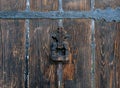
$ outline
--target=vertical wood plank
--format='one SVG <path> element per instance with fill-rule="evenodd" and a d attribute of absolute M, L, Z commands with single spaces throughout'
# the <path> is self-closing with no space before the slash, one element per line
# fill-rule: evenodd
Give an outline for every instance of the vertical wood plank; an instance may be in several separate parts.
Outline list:
<path fill-rule="evenodd" d="M 90 20 L 78 19 L 74 19 L 76 20 L 70 19 L 72 20 L 67 20 L 64 22 L 64 26 L 67 28 L 64 28 L 68 31 L 72 38 L 72 40 L 70 40 L 71 49 L 72 55 L 72 62 L 73 66 L 68 66 L 71 64 L 66 65 L 64 69 L 66 73 L 64 73 L 65 77 L 66 77 L 65 82 L 65 88 L 91 88 L 91 80 L 90 82 L 91 78 L 91 46 L 90 48 L 91 40 L 91 29 L 90 24 L 91 26 L 91 22 Z M 89 11 L 91 9 L 90 2 L 92 1 L 88 0 L 63 0 L 63 9 L 66 11 L 71 10 L 78 11 L 82 10 L 85 11 Z M 73 75 L 73 76 L 72 80 L 68 79 L 71 77 L 68 75 Z M 84 68 L 87 66 L 88 64 L 88 68 Z M 75 71 L 74 73 L 69 71 Z"/>
<path fill-rule="evenodd" d="M 120 28 L 119 30 L 120 26 L 120 23 L 117 23 L 116 26 L 117 31 L 116 36 L 115 44 L 114 47 L 114 51 L 116 59 L 115 64 L 116 62 L 116 67 L 115 72 L 116 70 L 116 76 L 115 81 L 116 79 L 116 88 L 120 88 L 120 74 L 119 76 L 120 72 Z"/>
<path fill-rule="evenodd" d="M 2 54 L 2 36 L 1 23 L 1 18 L 0 20 L 0 87 L 2 87 L 3 83 L 3 79 L 2 75 L 3 77 L 2 72 L 3 74 L 2 70 L 2 65 L 3 67 L 2 63 L 3 65 Z"/>
<path fill-rule="evenodd" d="M 91 36 L 90 38 L 91 34 L 90 25 L 91 21 L 90 20 L 78 19 L 76 20 L 66 20 L 64 23 L 65 28 L 71 36 L 71 40 L 69 41 L 72 54 L 72 63 L 73 63 L 75 67 L 74 80 L 73 78 L 70 82 L 70 80 L 65 80 L 65 88 L 91 88 L 91 45 L 90 47 L 91 43 Z M 67 74 L 65 75 L 67 75 L 71 74 L 69 73 Z"/>
<path fill-rule="evenodd" d="M 91 41 L 90 35 L 91 36 L 90 24 L 90 20 L 82 20 L 78 19 L 80 20 L 66 20 L 64 23 L 65 30 L 70 34 L 71 38 L 69 41 L 72 54 L 72 59 L 71 64 L 65 65 L 64 66 L 64 79 L 65 85 L 64 83 L 65 88 L 72 88 L 73 85 L 73 88 L 86 88 L 91 87 L 90 81 L 91 75 L 90 70 L 91 72 L 91 52 L 90 54 L 91 49 L 90 45 Z M 50 50 L 50 33 L 57 28 L 57 24 L 56 21 L 52 20 L 32 20 L 31 23 L 31 30 L 30 37 L 31 41 L 30 56 L 30 88 L 36 87 L 51 88 L 55 88 L 56 86 L 56 66 L 50 60 L 50 56 L 49 58 L 50 53 L 49 48 Z M 70 74 L 71 74 L 73 75 L 72 80 L 74 81 L 70 81 Z M 70 68 L 69 68 L 70 65 L 74 66 L 73 67 L 73 71 L 72 69 L 71 71 L 72 67 Z M 69 82 L 73 84 L 70 86 Z M 71 72 L 72 71 L 74 72 Z"/>
<path fill-rule="evenodd" d="M 88 10 L 86 11 L 90 10 L 90 0 L 63 0 L 63 8 L 65 11 L 72 10 L 76 11 L 85 10 L 85 11 Z"/>
<path fill-rule="evenodd" d="M 1 73 L 0 71 L 2 77 L 0 77 L 0 81 L 2 81 L 2 85 L 0 85 L 1 88 L 23 88 L 24 86 L 24 21 L 20 20 L 19 21 L 17 20 L 1 20 L 1 21 L 0 25 L 1 23 L 0 31 L 1 37 L 0 37 L 1 39 L 0 44 L 1 42 L 1 47 L 0 52 L 3 52 L 0 55 L 1 65 L 0 63 L 1 67 Z"/>
<path fill-rule="evenodd" d="M 120 78 L 118 74 L 120 74 L 119 66 L 120 62 L 119 59 L 120 59 L 119 55 L 120 49 L 119 50 L 119 45 L 118 45 L 120 41 L 118 39 L 120 36 L 119 31 L 120 33 L 119 29 L 120 25 L 119 23 L 115 23 L 113 22 L 109 23 L 102 21 L 98 22 L 97 20 L 96 25 L 96 29 L 95 27 L 96 31 L 95 33 L 96 39 L 96 88 L 119 88 L 119 85 L 120 81 L 117 79 Z"/>
<path fill-rule="evenodd" d="M 56 88 L 56 80 L 55 82 L 56 78 L 55 78 L 56 76 L 56 65 L 55 67 L 54 63 L 51 63 L 50 58 L 50 33 L 57 28 L 57 22 L 55 20 L 51 20 L 43 19 L 41 20 L 31 20 L 30 23 L 30 30 L 31 28 L 30 35 L 30 88 Z"/>
<path fill-rule="evenodd" d="M 36 11 L 51 11 L 58 10 L 58 0 L 49 0 L 51 1 L 47 0 L 31 0 L 31 10 Z"/>
<path fill-rule="evenodd" d="M 7 11 L 20 11 L 25 10 L 25 1 L 27 0 L 0 0 L 0 10 Z"/>
<path fill-rule="evenodd" d="M 32 39 L 31 38 L 31 43 L 36 43 L 32 45 L 30 50 L 31 54 L 30 69 L 30 82 L 31 88 L 34 87 L 42 87 L 47 88 L 45 87 L 55 88 L 56 84 L 55 86 L 56 75 L 55 77 L 56 71 L 55 73 L 56 69 L 55 65 L 51 64 L 48 58 L 49 58 L 49 56 L 47 57 L 41 56 L 43 55 L 47 52 L 48 56 L 49 55 L 49 45 L 48 41 L 49 41 L 48 37 L 49 33 L 47 33 L 47 28 L 45 27 L 50 27 L 50 31 L 51 31 L 57 28 L 57 23 L 54 23 L 54 21 L 44 20 L 32 20 L 31 23 L 31 30 L 38 30 L 37 31 L 37 32 L 35 31 L 34 37 L 36 38 Z M 92 42 L 88 40 L 90 39 L 88 36 L 82 39 L 86 42 L 87 42 L 87 46 L 86 44 L 85 48 L 87 47 L 88 48 L 89 46 L 89 49 L 87 54 L 86 56 L 87 60 L 84 60 L 85 56 L 84 56 L 86 51 L 84 50 L 78 52 L 84 53 L 82 60 L 80 62 L 80 54 L 77 58 L 77 60 L 72 60 L 71 64 L 65 65 L 64 68 L 64 80 L 68 80 L 63 82 L 65 82 L 65 87 L 69 88 L 69 83 L 73 83 L 74 88 L 80 88 L 88 87 L 90 88 L 91 83 L 90 80 L 91 61 L 90 54 L 91 51 L 89 51 L 90 50 L 90 46 L 87 41 L 89 41 L 90 44 Z M 66 26 L 66 29 L 70 27 L 71 27 L 74 29 L 72 30 L 76 29 L 75 33 L 78 32 L 81 34 L 81 33 L 85 33 L 86 36 L 88 32 L 89 37 L 91 32 L 90 30 L 90 20 L 84 21 L 83 19 L 82 21 L 78 20 L 69 20 L 64 23 L 64 26 Z M 42 0 L 40 1 L 32 1 L 31 3 L 32 5 L 31 9 L 35 11 L 47 11 L 56 10 L 57 8 L 58 3 L 56 2 L 55 2 L 49 5 L 55 4 L 54 7 L 49 7 L 48 2 L 47 0 Z M 90 8 L 90 1 L 86 0 L 81 0 L 83 1 L 77 1 L 80 2 L 82 6 L 76 5 L 78 6 L 74 8 L 74 7 L 71 9 L 76 10 L 89 10 Z M 83 28 L 83 30 L 85 29 L 87 31 L 80 31 L 79 30 L 79 22 L 80 22 L 81 26 L 80 28 Z M 63 7 L 67 5 L 64 5 L 71 1 L 63 1 Z M 85 64 L 89 65 L 87 69 L 87 70 L 84 71 L 83 69 L 85 68 Z M 71 10 L 70 6 L 66 7 L 64 9 Z M 85 63 L 80 66 L 79 67 L 79 63 L 82 63 L 82 61 Z M 77 51 L 73 49 L 72 52 L 72 53 L 77 52 Z M 82 73 L 79 72 L 80 68 L 83 70 L 80 72 L 85 71 Z M 48 47 L 47 49 L 45 48 L 45 50 L 40 47 Z M 32 36 L 34 32 L 32 31 L 31 32 L 31 37 Z M 78 77 L 79 78 L 75 78 L 74 75 L 77 75 Z M 37 69 L 36 68 L 37 64 L 39 68 Z M 49 77 L 47 79 L 42 77 Z M 71 33 L 72 37 L 73 36 L 75 35 Z M 36 74 L 40 74 L 39 77 L 37 77 L 38 75 Z M 73 26 L 69 26 L 72 24 L 71 23 L 75 25 L 72 25 Z M 46 63 L 45 65 L 41 65 L 44 63 Z M 73 79 L 73 81 L 70 81 L 70 79 Z M 86 74 L 85 78 L 83 75 Z M 82 24 L 84 24 L 84 26 L 82 27 Z M 75 27 L 76 24 L 78 27 Z M 51 26 L 48 24 L 52 24 Z M 71 47 L 75 47 L 73 46 L 71 45 Z M 79 49 L 81 46 L 78 47 L 78 48 Z M 32 58 L 36 58 L 35 60 Z M 41 70 L 38 71 L 38 69 L 39 69 Z M 46 42 L 43 41 L 46 40 Z M 72 21 L 73 21 L 73 22 L 69 22 Z M 38 36 L 41 35 L 40 37 Z M 72 41 L 71 44 L 73 43 Z M 34 80 L 36 81 L 31 81 Z M 75 81 L 78 80 L 77 82 Z M 75 2 L 77 2 L 76 0 Z M 78 30 L 77 32 L 77 28 Z M 81 75 L 79 75 L 80 73 Z M 44 9 L 45 8 L 47 9 Z M 88 23 L 85 23 L 86 22 Z M 81 55 L 82 57 L 82 54 Z M 32 65 L 33 64 L 35 65 Z M 48 68 L 45 68 L 46 67 Z M 44 75 L 45 73 L 45 76 Z M 81 77 L 83 78 L 80 78 Z"/>
<path fill-rule="evenodd" d="M 51 31 L 57 28 L 57 22 L 54 20 L 48 20 L 45 19 L 41 20 L 31 20 L 30 23 L 31 27 L 30 28 L 31 31 L 29 32 L 31 33 L 30 36 L 30 41 L 31 39 L 30 44 L 31 44 L 30 49 L 30 88 L 36 87 L 41 88 L 56 88 L 56 81 L 54 80 L 56 80 L 55 76 L 56 78 L 56 66 L 52 63 L 49 61 L 50 57 L 49 55 L 50 53 L 50 49 L 49 51 L 50 45 L 49 46 L 50 40 L 50 31 Z M 34 11 L 50 11 L 57 10 L 58 8 L 58 1 L 56 0 L 50 0 L 52 1 L 46 0 L 31 0 L 31 10 Z"/>
<path fill-rule="evenodd" d="M 25 45 L 24 46 L 25 40 L 24 42 L 25 37 L 24 28 L 24 21 L 22 20 L 1 20 L 1 25 L 0 29 L 1 35 L 1 47 L 0 52 L 2 52 L 0 56 L 1 64 L 1 75 L 2 73 L 0 80 L 2 80 L 2 85 L 0 87 L 3 88 L 23 88 L 24 86 L 24 55 L 25 57 L 24 53 Z M 25 9 L 25 0 L 0 0 L 0 10 L 3 11 L 21 11 Z"/>
<path fill-rule="evenodd" d="M 120 1 L 118 0 L 95 0 L 95 8 L 101 9 L 105 9 L 109 7 L 113 8 L 120 7 Z"/>

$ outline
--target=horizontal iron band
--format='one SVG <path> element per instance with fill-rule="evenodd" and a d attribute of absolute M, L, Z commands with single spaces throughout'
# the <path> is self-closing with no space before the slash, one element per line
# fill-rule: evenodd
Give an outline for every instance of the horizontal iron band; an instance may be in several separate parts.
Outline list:
<path fill-rule="evenodd" d="M 21 12 L 17 11 L 0 11 L 0 19 L 36 19 L 34 18 L 39 19 L 37 18 L 44 19 L 49 19 L 47 18 L 52 19 L 57 19 L 72 18 L 79 18 L 90 19 L 99 20 L 103 19 L 107 21 L 108 22 L 114 21 L 119 22 L 120 22 L 120 7 L 115 9 L 108 8 L 104 10 L 98 9 L 91 11 L 69 11 L 61 12 L 57 11 L 43 12 L 26 11 Z"/>

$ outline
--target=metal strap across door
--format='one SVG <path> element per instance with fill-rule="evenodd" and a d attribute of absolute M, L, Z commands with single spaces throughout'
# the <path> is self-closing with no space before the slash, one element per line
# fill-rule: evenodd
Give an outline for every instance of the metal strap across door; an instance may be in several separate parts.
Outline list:
<path fill-rule="evenodd" d="M 58 0 L 59 6 L 59 7 L 58 11 L 43 12 L 39 12 L 31 11 L 30 8 L 30 0 L 26 0 L 26 7 L 25 11 L 16 11 L 18 12 L 12 11 L 7 12 L 5 11 L 0 11 L 0 19 L 25 19 L 26 21 L 25 20 L 26 30 L 26 41 L 25 48 L 26 46 L 25 55 L 25 65 L 26 63 L 25 68 L 25 88 L 29 88 L 29 52 L 30 42 L 29 33 L 30 29 L 29 24 L 29 19 L 45 19 L 43 18 L 50 19 L 55 19 L 59 20 L 58 23 L 59 27 L 63 27 L 62 19 L 68 18 L 72 19 L 76 18 L 80 18 L 91 19 L 92 38 L 91 37 L 92 41 L 92 45 L 91 43 L 92 51 L 92 57 L 91 57 L 92 59 L 91 64 L 95 64 L 95 41 L 94 36 L 95 32 L 94 28 L 95 24 L 94 25 L 94 20 L 100 20 L 104 19 L 105 21 L 110 22 L 114 21 L 116 22 L 120 22 L 120 7 L 119 7 L 115 9 L 109 8 L 104 10 L 98 9 L 94 9 L 95 0 L 91 0 L 91 10 L 89 11 L 64 11 L 62 7 L 62 0 Z M 92 77 L 90 78 L 92 78 L 91 83 L 91 88 L 95 88 L 95 82 L 94 77 L 95 67 L 91 67 L 92 71 L 91 73 Z M 61 65 L 59 65 L 60 67 L 61 69 Z"/>

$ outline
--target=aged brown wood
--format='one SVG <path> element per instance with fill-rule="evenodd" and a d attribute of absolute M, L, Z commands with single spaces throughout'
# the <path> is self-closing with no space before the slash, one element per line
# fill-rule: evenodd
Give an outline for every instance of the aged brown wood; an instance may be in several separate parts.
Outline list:
<path fill-rule="evenodd" d="M 120 32 L 119 27 L 120 29 L 120 23 L 113 22 L 109 23 L 102 21 L 96 21 L 95 27 L 96 33 L 95 31 L 96 41 L 96 64 L 95 68 L 96 66 L 95 79 L 96 81 L 95 82 L 96 88 L 119 88 L 120 86 L 120 79 L 119 81 L 120 77 L 118 74 L 120 74 L 120 62 L 119 58 L 120 60 L 119 54 L 120 56 L 120 48 L 118 47 L 120 47 L 119 43 L 120 45 Z M 99 1 L 101 0 L 95 0 L 95 8 L 97 8 L 104 9 L 109 7 L 114 8 L 118 7 L 119 6 L 120 6 L 119 0 L 105 0 Z"/>
<path fill-rule="evenodd" d="M 0 51 L 1 55 L 0 53 L 0 59 L 1 63 L 0 64 L 1 70 L 0 74 L 1 74 L 0 80 L 1 84 L 0 87 L 3 88 L 23 88 L 24 86 L 24 39 L 25 41 L 24 36 L 24 21 L 20 20 L 19 21 L 17 20 L 1 20 L 0 25 L 1 23 L 0 32 L 1 36 L 0 37 L 0 43 L 1 47 Z"/>
<path fill-rule="evenodd" d="M 36 87 L 41 88 L 55 88 L 55 76 L 56 78 L 55 74 L 56 74 L 55 66 L 52 62 L 51 64 L 49 53 L 50 55 L 50 31 L 55 30 L 57 27 L 57 22 L 54 20 L 49 20 L 46 19 L 42 20 L 31 20 L 30 23 L 31 21 L 30 26 L 31 24 L 30 39 L 31 41 L 30 42 L 31 46 L 30 44 L 30 88 Z"/>
<path fill-rule="evenodd" d="M 24 29 L 25 22 L 22 20 L 0 20 L 0 35 L 1 33 L 0 40 L 0 62 L 1 60 L 0 65 L 1 69 L 0 72 L 1 75 L 0 80 L 0 87 L 3 88 L 23 88 L 24 86 L 24 64 L 25 48 L 25 27 Z M 25 6 L 25 0 L 7 0 L 0 0 L 0 10 L 9 11 L 19 11 L 24 10 Z"/>
<path fill-rule="evenodd" d="M 119 30 L 120 26 L 120 23 L 117 23 L 116 28 L 117 29 L 116 38 L 114 46 L 115 55 L 116 59 L 116 88 L 120 88 L 120 74 L 119 76 L 120 72 L 120 28 Z"/>
<path fill-rule="evenodd" d="M 120 39 L 120 32 L 119 27 L 120 29 L 120 24 L 118 23 L 109 23 L 102 21 L 98 22 L 97 20 L 96 24 L 96 28 L 95 26 L 96 32 L 95 31 L 96 39 L 96 88 L 118 88 L 120 87 L 119 82 L 120 84 L 120 79 L 119 81 L 120 76 L 117 74 L 120 74 L 120 56 L 119 58 L 120 52 L 120 45 L 119 47 L 120 42 L 119 37 Z"/>
<path fill-rule="evenodd" d="M 91 86 L 90 77 L 91 77 L 90 72 L 91 67 L 90 63 L 91 59 L 90 50 L 90 44 L 91 42 L 89 37 L 91 36 L 90 24 L 90 20 L 81 20 L 83 21 L 77 20 L 67 20 L 64 22 L 65 30 L 67 30 L 68 31 L 72 38 L 72 42 L 70 42 L 71 46 L 71 51 L 72 53 L 70 63 L 64 66 L 64 80 L 68 80 L 66 81 L 65 82 L 65 88 L 82 88 L 86 87 L 86 88 Z M 56 81 L 56 66 L 50 61 L 48 60 L 50 59 L 49 56 L 50 53 L 49 48 L 50 37 L 49 36 L 50 32 L 51 32 L 57 28 L 57 21 L 53 20 L 49 20 L 45 19 L 47 20 L 32 20 L 31 23 L 31 35 L 30 33 L 31 44 L 30 53 L 31 51 L 30 60 L 30 88 L 35 87 L 51 88 L 55 88 Z M 47 6 L 48 7 L 49 6 L 49 2 L 47 0 L 44 0 L 40 1 L 34 1 L 30 2 L 32 3 L 31 9 L 37 11 L 57 10 L 57 5 L 58 3 L 52 3 L 48 10 Z M 82 1 L 77 1 L 80 2 L 82 4 L 83 2 L 82 8 L 81 6 L 73 7 L 73 10 L 89 10 L 90 8 L 89 4 L 87 4 L 91 2 L 84 3 L 86 2 L 84 0 Z M 71 3 L 70 1 L 64 0 L 63 3 L 64 4 Z M 71 10 L 70 9 L 70 5 L 64 8 Z M 79 49 L 83 47 L 84 47 L 83 50 L 81 50 Z M 73 84 L 70 86 L 69 82 Z M 86 70 L 83 69 L 87 66 Z M 47 10 L 44 9 L 47 8 Z M 78 45 L 78 47 L 75 46 Z M 41 2 L 43 3 L 38 3 Z M 74 44 L 76 45 L 71 45 Z M 79 53 L 78 55 L 76 54 Z M 72 80 L 74 81 L 69 81 Z"/>
<path fill-rule="evenodd" d="M 79 10 L 83 11 L 87 11 L 90 10 L 90 0 L 63 0 L 63 9 L 66 11 L 72 10 L 73 11 L 81 11 Z"/>
<path fill-rule="evenodd" d="M 90 45 L 91 41 L 89 37 L 91 34 L 90 26 L 87 26 L 91 23 L 90 22 L 89 20 L 67 20 L 63 23 L 65 24 L 64 26 L 66 30 L 71 36 L 72 37 L 71 41 L 69 41 L 71 49 L 72 55 L 72 60 L 69 64 L 64 66 L 64 80 L 68 79 L 65 82 L 65 88 L 70 88 L 69 85 L 70 82 L 73 82 L 73 86 L 72 84 L 71 87 L 78 88 L 83 87 L 81 88 L 88 87 L 90 88 L 90 67 L 91 69 L 90 60 L 91 55 L 90 50 Z M 57 28 L 57 24 L 55 20 L 32 20 L 31 23 L 31 46 L 30 53 L 31 51 L 30 62 L 30 87 L 41 87 L 45 88 L 49 87 L 51 88 L 55 88 L 56 80 L 55 82 L 56 77 L 55 66 L 50 60 L 49 56 L 50 52 L 49 50 L 50 36 L 49 37 L 50 33 L 51 32 Z M 72 79 L 74 81 L 69 81 Z M 73 77 L 70 76 L 72 75 Z M 76 73 L 75 71 L 76 69 Z M 36 24 L 37 23 L 39 24 Z"/>
<path fill-rule="evenodd" d="M 25 9 L 25 1 L 27 0 L 0 0 L 0 10 L 5 11 L 21 11 Z"/>
<path fill-rule="evenodd" d="M 31 2 L 31 10 L 36 11 L 46 11 L 44 12 L 49 11 L 53 11 L 58 10 L 58 0 L 49 0 L 51 1 L 47 0 L 30 0 Z"/>
<path fill-rule="evenodd" d="M 74 75 L 73 76 L 73 78 L 70 82 L 70 79 L 65 80 L 65 88 L 91 88 L 91 76 L 90 72 L 91 66 L 91 50 L 90 43 L 91 45 L 91 40 L 90 35 L 91 37 L 90 22 L 91 24 L 90 20 L 83 20 L 80 19 L 76 20 L 66 20 L 64 23 L 65 28 L 71 36 L 71 40 L 69 41 L 71 49 L 72 55 L 72 59 L 71 63 L 70 62 L 67 66 L 66 64 L 66 68 L 68 67 L 69 68 L 64 70 L 66 70 L 66 72 L 65 77 L 69 77 L 70 75 L 68 74 L 72 73 L 72 74 L 74 73 L 70 72 L 70 70 L 74 69 L 75 69 Z M 71 69 L 69 67 L 69 65 L 71 65 L 72 62 L 73 66 L 71 66 Z M 74 67 L 75 65 L 75 68 Z M 67 71 L 68 70 L 68 73 Z"/>
<path fill-rule="evenodd" d="M 25 62 L 24 64 L 25 58 L 25 22 L 22 20 L 0 20 L 0 88 L 24 88 L 24 80 Z M 70 60 L 68 64 L 63 66 L 63 73 L 64 85 L 63 83 L 64 88 L 91 88 L 91 20 L 79 19 L 64 19 L 64 27 L 66 31 L 70 34 L 71 38 L 69 41 L 70 45 L 71 53 Z M 31 88 L 56 88 L 56 65 L 50 59 L 50 44 L 51 40 L 50 35 L 51 32 L 57 29 L 58 23 L 57 25 L 58 20 L 39 19 L 35 20 L 30 20 L 30 48 L 29 53 L 30 51 L 29 69 L 30 73 L 29 86 Z M 95 24 L 96 53 L 95 76 L 95 88 L 120 88 L 120 33 L 120 23 L 114 23 L 116 22 L 109 23 L 102 21 L 96 21 Z M 31 11 L 49 11 L 58 10 L 58 4 L 57 0 L 31 0 Z M 90 0 L 63 0 L 63 8 L 65 11 L 70 10 L 77 10 L 75 11 L 84 10 L 86 11 L 91 10 L 90 5 Z M 21 11 L 25 10 L 25 6 L 26 0 L 0 0 L 0 11 Z M 109 7 L 116 8 L 114 7 L 120 6 L 119 0 L 95 0 L 95 8 L 101 8 L 103 9 Z"/>
<path fill-rule="evenodd" d="M 1 60 L 2 54 L 2 49 L 1 51 L 2 47 L 2 38 L 1 25 L 1 19 L 0 21 L 0 87 L 1 87 L 3 82 L 2 75 L 2 58 Z"/>
<path fill-rule="evenodd" d="M 71 39 L 69 43 L 70 43 L 72 55 L 71 56 L 71 62 L 69 64 L 65 65 L 64 72 L 64 77 L 66 78 L 65 83 L 65 88 L 91 88 L 91 72 L 90 74 L 91 68 L 91 49 L 90 45 L 91 41 L 90 35 L 91 37 L 91 29 L 90 24 L 91 26 L 91 21 L 89 20 L 79 19 L 74 20 L 70 19 L 72 20 L 65 20 L 64 24 L 65 28 L 71 36 Z M 71 10 L 80 11 L 87 11 L 91 9 L 90 2 L 90 0 L 63 0 L 63 9 L 66 11 Z M 88 67 L 85 69 L 83 68 Z"/>
<path fill-rule="evenodd" d="M 95 0 L 95 8 L 102 9 L 104 9 L 110 7 L 115 8 L 120 7 L 120 1 L 118 0 Z"/>
<path fill-rule="evenodd" d="M 49 59 L 50 49 L 49 51 L 50 45 L 49 46 L 50 40 L 49 42 L 50 38 L 50 35 L 49 37 L 50 32 L 48 31 L 52 30 L 51 31 L 57 28 L 57 22 L 56 21 L 46 20 L 31 20 L 30 23 L 30 30 L 31 28 L 30 33 L 30 88 L 36 87 L 41 88 L 55 88 L 56 84 L 55 86 L 55 80 L 56 68 L 55 70 L 56 66 L 55 65 L 50 63 Z M 53 1 L 45 0 L 31 0 L 31 10 L 36 11 L 48 11 L 57 10 L 58 8 L 58 4 L 57 0 L 51 0 Z M 55 27 L 56 25 L 56 28 L 53 27 Z"/>

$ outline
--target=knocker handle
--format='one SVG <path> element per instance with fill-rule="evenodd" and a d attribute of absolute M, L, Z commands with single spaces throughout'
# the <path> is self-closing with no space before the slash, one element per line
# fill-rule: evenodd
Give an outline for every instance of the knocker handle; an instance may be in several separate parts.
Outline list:
<path fill-rule="evenodd" d="M 67 63 L 69 61 L 69 57 L 70 53 L 69 43 L 67 42 L 68 36 L 67 32 L 65 31 L 63 27 L 58 27 L 57 30 L 56 30 L 52 33 L 51 37 L 53 41 L 51 43 L 51 48 L 50 46 L 51 52 L 51 60 L 55 63 L 57 64 L 57 76 L 58 88 L 63 88 L 62 80 L 63 76 L 62 77 L 63 73 L 63 64 Z"/>
<path fill-rule="evenodd" d="M 67 41 L 68 35 L 66 31 L 65 31 L 63 27 L 59 27 L 58 29 L 53 32 L 51 36 L 53 40 L 53 42 L 51 44 L 51 59 L 56 62 L 64 62 L 62 63 L 69 61 L 69 57 L 68 59 L 70 52 L 69 43 Z"/>
<path fill-rule="evenodd" d="M 63 72 L 62 68 L 63 69 L 62 65 L 63 67 L 62 63 L 58 63 L 57 72 L 57 76 L 58 88 L 62 88 L 63 84 L 62 83 Z"/>

